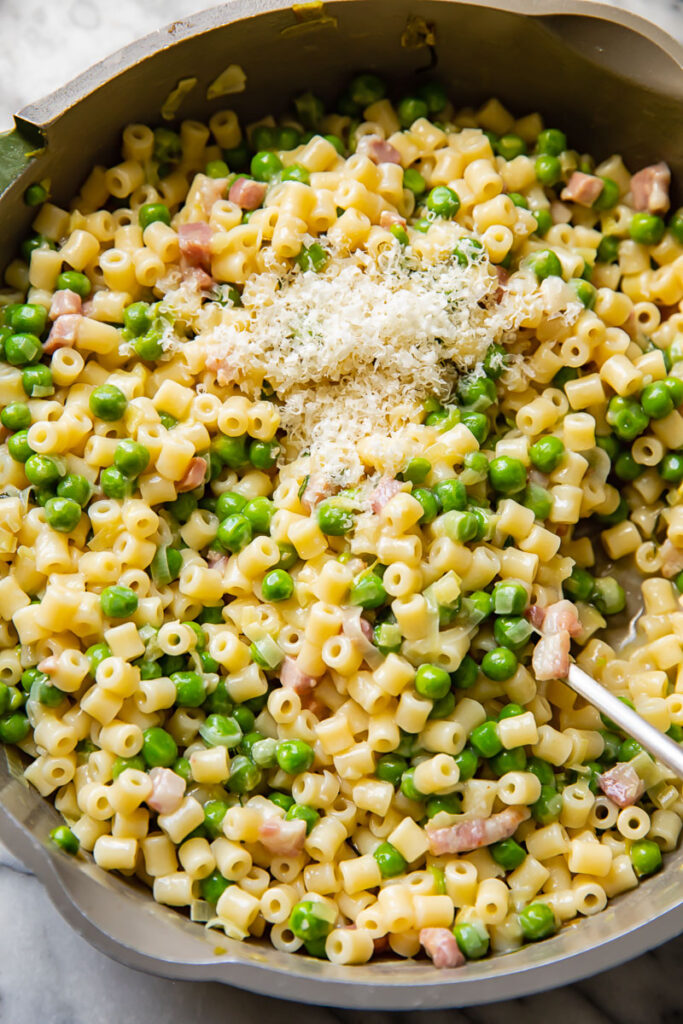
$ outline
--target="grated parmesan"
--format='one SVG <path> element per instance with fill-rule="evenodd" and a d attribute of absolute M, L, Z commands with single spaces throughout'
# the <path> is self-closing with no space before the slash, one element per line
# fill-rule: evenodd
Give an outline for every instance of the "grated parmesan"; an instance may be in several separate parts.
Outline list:
<path fill-rule="evenodd" d="M 360 251 L 346 257 L 333 252 L 323 273 L 278 267 L 253 275 L 244 286 L 241 309 L 228 308 L 221 313 L 220 322 L 202 333 L 194 344 L 202 345 L 205 367 L 215 373 L 219 384 L 233 384 L 253 399 L 269 384 L 280 402 L 281 423 L 287 434 L 288 458 L 310 453 L 311 469 L 342 484 L 356 483 L 364 471 L 356 445 L 361 439 L 381 431 L 394 441 L 397 461 L 401 462 L 401 428 L 415 419 L 425 397 L 448 398 L 459 374 L 476 368 L 491 344 L 515 327 L 520 315 L 528 311 L 528 297 L 514 303 L 495 301 L 500 279 L 485 254 L 476 250 L 464 266 L 452 254 L 456 234 L 432 261 L 418 260 L 396 243 L 375 257 Z"/>

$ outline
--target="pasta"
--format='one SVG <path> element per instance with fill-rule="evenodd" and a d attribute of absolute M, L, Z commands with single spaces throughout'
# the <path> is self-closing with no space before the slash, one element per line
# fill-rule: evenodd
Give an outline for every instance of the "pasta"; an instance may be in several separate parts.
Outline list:
<path fill-rule="evenodd" d="M 669 168 L 660 163 L 631 175 L 617 156 L 597 167 L 535 113 L 517 120 L 495 99 L 476 110 L 454 108 L 436 82 L 393 104 L 376 75 L 358 75 L 333 113 L 310 93 L 294 100 L 294 116 L 242 126 L 230 110 L 172 129 L 127 126 L 119 164 L 95 168 L 67 210 L 51 202 L 43 184 L 30 187 L 25 200 L 38 207 L 32 233 L 5 274 L 0 332 L 0 738 L 26 755 L 25 777 L 66 819 L 50 835 L 65 852 L 91 851 L 97 866 L 141 877 L 157 901 L 180 909 L 237 939 L 268 935 L 274 947 L 352 965 L 382 953 L 429 956 L 442 968 L 543 938 L 654 872 L 679 840 L 683 810 L 680 783 L 563 684 L 571 657 L 658 728 L 683 742 L 683 517 L 678 493 L 683 481 L 683 214 L 668 212 Z M 622 572 L 636 572 L 645 606 L 633 641 L 616 651 L 599 634 L 626 609 Z M 605 557 L 616 565 L 612 576 L 597 569 Z"/>

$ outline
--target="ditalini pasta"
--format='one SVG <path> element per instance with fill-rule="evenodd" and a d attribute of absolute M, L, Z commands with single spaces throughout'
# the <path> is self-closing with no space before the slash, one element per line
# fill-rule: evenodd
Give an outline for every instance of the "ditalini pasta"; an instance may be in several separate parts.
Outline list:
<path fill-rule="evenodd" d="M 51 836 L 62 849 L 147 882 L 157 900 L 237 939 L 267 936 L 276 948 L 349 964 L 425 953 L 441 968 L 541 939 L 657 870 L 679 839 L 683 809 L 680 782 L 563 683 L 571 657 L 659 729 L 683 740 L 683 412 L 683 212 L 669 212 L 669 168 L 661 162 L 631 173 L 617 155 L 597 164 L 534 114 L 516 119 L 496 100 L 458 111 L 435 82 L 392 104 L 380 78 L 359 74 L 330 113 L 312 93 L 296 98 L 291 115 L 241 126 L 232 110 L 173 129 L 128 125 L 117 165 L 95 167 L 71 203 L 57 204 L 39 182 L 24 197 L 36 210 L 32 233 L 5 272 L 0 333 L 0 739 L 26 754 L 25 777 L 65 818 Z M 624 571 L 641 614 L 626 647 L 614 650 L 600 632 L 627 614 Z"/>

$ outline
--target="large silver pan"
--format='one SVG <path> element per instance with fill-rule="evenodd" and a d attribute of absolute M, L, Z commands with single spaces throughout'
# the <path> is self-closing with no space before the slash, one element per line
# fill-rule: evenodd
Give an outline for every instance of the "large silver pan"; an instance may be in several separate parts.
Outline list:
<path fill-rule="evenodd" d="M 55 93 L 16 116 L 16 130 L 0 139 L 0 267 L 11 258 L 32 217 L 20 198 L 29 183 L 50 176 L 57 202 L 72 196 L 92 164 L 114 156 L 121 129 L 127 122 L 159 122 L 161 106 L 181 78 L 198 80 L 179 108 L 179 116 L 203 118 L 228 105 L 246 117 L 282 109 L 291 93 L 311 87 L 332 97 L 355 69 L 375 69 L 395 80 L 408 79 L 434 63 L 456 102 L 478 102 L 494 94 L 519 113 L 540 109 L 549 121 L 568 128 L 576 145 L 601 157 L 618 150 L 633 167 L 661 157 L 670 163 L 679 182 L 683 179 L 683 48 L 662 31 L 629 13 L 583 0 L 481 0 L 468 4 L 447 0 L 347 0 L 291 6 L 286 0 L 239 0 L 175 23 L 117 53 Z M 348 968 L 279 952 L 265 944 L 242 944 L 218 937 L 220 951 L 206 940 L 202 927 L 153 902 L 148 891 L 98 870 L 87 858 L 70 859 L 47 844 L 47 835 L 58 819 L 55 810 L 22 780 L 19 758 L 5 750 L 0 751 L 0 839 L 40 877 L 63 916 L 94 945 L 126 965 L 173 978 L 216 980 L 279 997 L 322 1004 L 373 1009 L 433 1008 L 483 1003 L 555 987 L 618 964 L 670 938 L 683 929 L 683 850 L 668 857 L 665 869 L 636 890 L 611 902 L 603 913 L 565 928 L 551 940 L 442 974 L 423 962 L 388 962 Z M 229 64 L 240 65 L 246 75 L 246 91 L 209 101 L 206 89 Z"/>

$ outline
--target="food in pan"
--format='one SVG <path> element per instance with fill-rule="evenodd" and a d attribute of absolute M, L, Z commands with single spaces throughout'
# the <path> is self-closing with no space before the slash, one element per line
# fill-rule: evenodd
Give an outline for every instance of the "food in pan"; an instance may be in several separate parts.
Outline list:
<path fill-rule="evenodd" d="M 429 956 L 441 969 L 543 938 L 646 879 L 677 844 L 683 813 L 680 782 L 563 683 L 571 657 L 661 730 L 683 739 L 683 508 L 678 498 L 683 476 L 683 214 L 669 211 L 670 170 L 664 163 L 628 170 L 618 155 L 597 163 L 534 113 L 516 119 L 495 99 L 478 110 L 454 108 L 436 82 L 392 103 L 375 74 L 355 76 L 332 113 L 311 93 L 296 98 L 290 115 L 242 126 L 231 110 L 171 128 L 128 125 L 119 164 L 95 167 L 72 202 L 57 204 L 37 182 L 24 197 L 36 209 L 32 232 L 6 271 L 2 300 L 0 556 L 0 739 L 29 755 L 24 775 L 65 817 L 52 839 L 67 852 L 92 851 L 96 864 L 146 881 L 157 899 L 236 939 L 267 935 L 274 946 L 350 965 L 380 955 Z M 610 647 L 604 630 L 627 620 L 626 570 L 642 613 L 622 649 Z"/>

